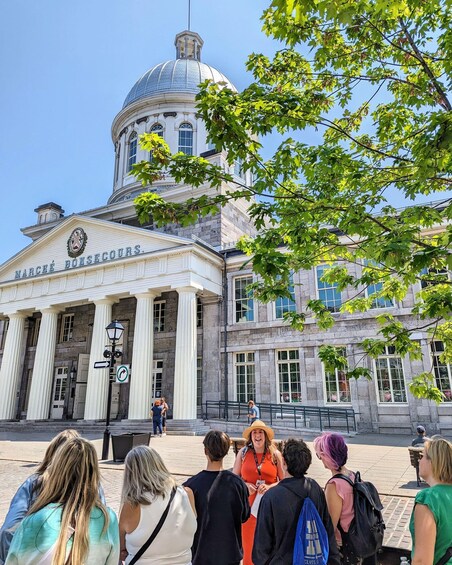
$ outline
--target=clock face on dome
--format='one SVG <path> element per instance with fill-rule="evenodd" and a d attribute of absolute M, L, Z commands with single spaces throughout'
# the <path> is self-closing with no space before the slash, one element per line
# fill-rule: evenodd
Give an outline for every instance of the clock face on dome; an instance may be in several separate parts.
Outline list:
<path fill-rule="evenodd" d="M 72 231 L 71 235 L 67 241 L 67 245 L 68 255 L 73 258 L 77 257 L 82 254 L 86 246 L 88 238 L 86 233 L 80 226 Z"/>

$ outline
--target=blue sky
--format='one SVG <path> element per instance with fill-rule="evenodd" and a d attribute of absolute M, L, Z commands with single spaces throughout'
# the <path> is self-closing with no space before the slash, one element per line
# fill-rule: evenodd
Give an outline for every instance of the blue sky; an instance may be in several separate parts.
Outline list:
<path fill-rule="evenodd" d="M 174 36 L 187 27 L 187 0 L 79 0 L 72 2 L 57 0 L 15 0 L 0 3 L 0 121 L 2 128 L 0 139 L 0 172 L 2 212 L 0 264 L 32 242 L 19 229 L 36 223 L 36 206 L 51 201 L 59 203 L 68 214 L 104 205 L 111 194 L 114 158 L 110 127 L 128 92 L 142 74 L 157 63 L 175 58 Z M 191 29 L 198 32 L 205 41 L 201 60 L 221 70 L 240 90 L 251 81 L 244 68 L 247 55 L 253 51 L 273 52 L 276 45 L 261 32 L 260 14 L 268 4 L 267 0 L 230 0 L 223 2 L 208 0 L 192 0 Z"/>

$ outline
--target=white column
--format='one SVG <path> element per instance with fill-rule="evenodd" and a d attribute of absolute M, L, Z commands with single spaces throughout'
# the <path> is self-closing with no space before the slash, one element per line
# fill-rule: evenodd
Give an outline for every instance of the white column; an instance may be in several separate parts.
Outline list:
<path fill-rule="evenodd" d="M 177 289 L 179 295 L 177 321 L 176 338 L 175 365 L 174 383 L 173 404 L 173 415 L 174 419 L 196 419 L 197 415 L 196 398 L 197 358 L 196 303 L 196 289 L 192 287 L 186 287 Z"/>
<path fill-rule="evenodd" d="M 128 419 L 148 419 L 151 405 L 153 360 L 153 328 L 154 324 L 153 315 L 154 302 L 155 294 L 150 292 L 136 295 L 137 300 L 134 333 L 132 364 L 132 372 L 130 380 L 130 391 L 129 398 Z"/>
<path fill-rule="evenodd" d="M 52 308 L 47 308 L 42 310 L 42 317 L 37 344 L 27 412 L 27 420 L 44 420 L 49 418 L 49 410 L 52 392 L 52 387 L 54 372 L 54 362 L 56 343 L 57 320 L 59 310 Z"/>
<path fill-rule="evenodd" d="M 106 331 L 106 327 L 112 320 L 112 308 L 113 300 L 109 299 L 103 299 L 94 302 L 95 306 L 95 313 L 89 362 L 84 418 L 86 420 L 93 420 L 104 419 L 106 415 L 109 369 L 94 369 L 94 362 L 105 360 L 103 356 L 106 347 L 110 345 Z"/>
<path fill-rule="evenodd" d="M 15 418 L 16 414 L 17 397 L 16 394 L 19 387 L 21 363 L 21 356 L 23 347 L 23 336 L 25 324 L 25 315 L 20 313 L 16 313 L 9 315 L 9 325 L 6 336 L 0 373 L 0 390 L 2 391 L 0 397 L 0 420 L 6 420 Z"/>

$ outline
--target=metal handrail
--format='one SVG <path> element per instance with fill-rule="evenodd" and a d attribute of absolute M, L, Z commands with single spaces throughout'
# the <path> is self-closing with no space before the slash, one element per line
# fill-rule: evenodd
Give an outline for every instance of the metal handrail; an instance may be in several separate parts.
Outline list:
<path fill-rule="evenodd" d="M 322 431 L 325 429 L 335 429 L 345 427 L 348 434 L 351 431 L 356 431 L 356 416 L 353 408 L 328 407 L 319 407 L 294 404 L 256 403 L 260 412 L 260 418 L 273 426 L 274 420 L 292 420 L 295 428 L 300 427 L 314 427 Z M 203 419 L 215 418 L 228 421 L 233 421 L 239 419 L 243 416 L 248 414 L 248 404 L 243 402 L 231 401 L 226 402 L 222 400 L 218 401 L 206 401 L 203 406 Z M 311 421 L 318 424 L 318 426 L 312 426 Z"/>

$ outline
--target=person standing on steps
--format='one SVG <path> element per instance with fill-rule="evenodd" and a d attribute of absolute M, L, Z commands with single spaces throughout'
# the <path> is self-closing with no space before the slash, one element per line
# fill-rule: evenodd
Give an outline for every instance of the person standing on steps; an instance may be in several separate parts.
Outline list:
<path fill-rule="evenodd" d="M 157 436 L 157 431 L 160 438 L 163 432 L 162 429 L 162 417 L 163 407 L 160 399 L 156 399 L 152 407 L 153 431 L 154 436 Z"/>
<path fill-rule="evenodd" d="M 259 408 L 255 405 L 254 401 L 250 399 L 248 403 L 248 413 L 247 417 L 250 425 L 260 418 L 260 413 Z"/>
<path fill-rule="evenodd" d="M 168 404 L 167 404 L 165 396 L 162 396 L 161 401 L 163 410 L 162 411 L 162 428 L 163 432 L 162 435 L 166 437 L 166 430 L 167 432 L 166 425 L 167 415 L 169 408 Z"/>

